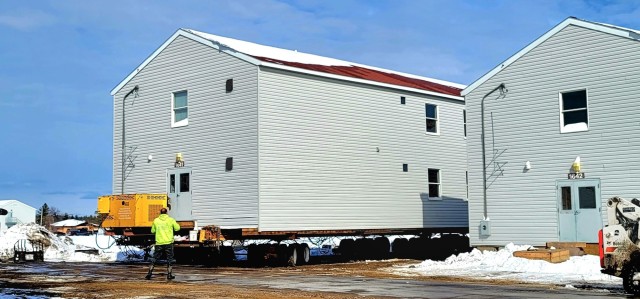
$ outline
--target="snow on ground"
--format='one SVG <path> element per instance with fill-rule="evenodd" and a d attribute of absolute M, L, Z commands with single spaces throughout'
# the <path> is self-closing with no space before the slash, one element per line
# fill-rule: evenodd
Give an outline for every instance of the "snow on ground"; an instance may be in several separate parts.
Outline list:
<path fill-rule="evenodd" d="M 532 246 L 509 244 L 499 251 L 482 251 L 475 249 L 468 253 L 462 253 L 456 256 L 452 256 L 443 261 L 437 261 L 427 260 L 415 265 L 393 267 L 387 270 L 397 274 L 409 276 L 448 276 L 492 280 L 515 280 L 527 282 L 572 286 L 577 285 L 596 285 L 607 287 L 621 288 L 622 279 L 600 273 L 599 257 L 590 255 L 572 257 L 566 262 L 553 264 L 545 261 L 524 259 L 512 256 L 514 251 L 527 250 Z M 37 224 L 32 223 L 13 226 L 4 235 L 0 236 L 0 262 L 13 259 L 14 244 L 21 239 L 27 239 L 31 241 L 40 241 L 46 246 L 44 261 L 59 262 L 109 262 L 130 260 L 132 256 L 136 259 L 142 256 L 143 251 L 137 248 L 118 246 L 114 244 L 115 240 L 109 236 L 101 235 L 79 236 L 63 236 L 59 237 Z M 246 251 L 237 251 L 239 260 Z M 338 244 L 340 240 L 329 240 L 333 245 Z"/>
<path fill-rule="evenodd" d="M 452 276 L 491 280 L 514 280 L 537 283 L 572 286 L 577 285 L 599 285 L 620 287 L 623 281 L 619 278 L 600 273 L 599 257 L 591 255 L 575 256 L 562 263 L 551 263 L 539 260 L 530 260 L 513 256 L 513 252 L 532 248 L 528 245 L 515 245 L 512 242 L 499 251 L 482 251 L 475 249 L 468 253 L 462 253 L 456 256 L 451 256 L 443 261 L 436 261 L 428 260 L 416 265 L 394 267 L 389 270 L 400 275 L 415 276 Z"/>
<path fill-rule="evenodd" d="M 5 261 L 12 260 L 14 255 L 14 246 L 18 240 L 26 239 L 32 242 L 41 241 L 45 247 L 44 256 L 45 261 L 58 262 L 102 262 L 123 261 L 129 257 L 124 253 L 133 253 L 142 254 L 142 250 L 135 248 L 126 248 L 114 245 L 109 248 L 106 248 L 115 241 L 111 237 L 102 235 L 78 236 L 69 237 L 65 236 L 57 236 L 41 226 L 33 223 L 16 225 L 7 230 L 4 235 L 0 236 L 0 261 Z"/>

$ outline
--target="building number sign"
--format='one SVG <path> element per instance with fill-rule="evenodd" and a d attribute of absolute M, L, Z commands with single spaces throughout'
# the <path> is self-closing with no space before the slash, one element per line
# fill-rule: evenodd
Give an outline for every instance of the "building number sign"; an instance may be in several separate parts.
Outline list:
<path fill-rule="evenodd" d="M 568 173 L 568 179 L 584 179 L 585 177 L 585 173 L 581 172 L 577 172 L 575 173 Z"/>

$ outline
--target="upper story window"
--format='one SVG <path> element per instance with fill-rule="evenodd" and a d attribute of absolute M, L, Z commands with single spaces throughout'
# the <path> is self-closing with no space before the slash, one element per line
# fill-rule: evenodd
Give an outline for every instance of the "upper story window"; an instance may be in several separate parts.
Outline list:
<path fill-rule="evenodd" d="M 467 136 L 467 124 L 466 111 L 467 110 L 463 109 L 463 120 L 464 134 L 465 139 Z"/>
<path fill-rule="evenodd" d="M 440 199 L 441 197 L 440 171 L 439 169 L 433 169 L 429 168 L 428 171 L 428 183 L 429 199 Z"/>
<path fill-rule="evenodd" d="M 587 96 L 587 90 L 580 90 L 578 91 L 564 92 L 560 93 L 560 128 L 561 133 L 588 131 L 588 119 Z"/>
<path fill-rule="evenodd" d="M 172 93 L 172 112 L 171 110 L 172 118 L 172 127 L 176 127 L 188 125 L 188 95 L 187 91 L 180 91 Z"/>
<path fill-rule="evenodd" d="M 439 133 L 438 112 L 438 107 L 437 105 L 429 104 L 425 104 L 426 127 L 426 132 L 429 133 L 433 134 L 437 134 Z"/>

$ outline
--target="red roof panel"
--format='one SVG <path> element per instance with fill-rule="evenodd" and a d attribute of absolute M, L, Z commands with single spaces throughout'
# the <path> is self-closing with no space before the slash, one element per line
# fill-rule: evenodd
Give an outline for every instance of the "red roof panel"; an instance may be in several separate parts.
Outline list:
<path fill-rule="evenodd" d="M 302 63 L 285 61 L 266 57 L 254 56 L 253 57 L 262 61 L 284 65 L 303 69 L 344 76 L 395 85 L 419 89 L 454 96 L 461 96 L 462 89 L 437 83 L 386 72 L 366 68 L 358 66 L 334 66 Z"/>

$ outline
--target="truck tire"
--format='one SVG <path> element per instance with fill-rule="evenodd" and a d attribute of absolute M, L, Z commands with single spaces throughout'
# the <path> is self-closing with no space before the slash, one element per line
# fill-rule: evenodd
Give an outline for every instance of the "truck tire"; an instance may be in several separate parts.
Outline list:
<path fill-rule="evenodd" d="M 623 268 L 622 273 L 623 285 L 625 292 L 635 295 L 640 295 L 640 281 L 637 277 L 634 281 L 634 276 L 638 275 L 640 278 L 640 264 L 636 262 L 632 262 Z"/>
<path fill-rule="evenodd" d="M 256 264 L 257 249 L 257 245 L 255 244 L 250 244 L 247 248 L 247 263 L 250 267 L 254 267 Z"/>
<path fill-rule="evenodd" d="M 397 238 L 393 241 L 392 246 L 392 253 L 395 258 L 406 258 L 408 257 L 409 245 L 409 240 L 405 238 Z"/>
<path fill-rule="evenodd" d="M 232 265 L 235 260 L 236 259 L 235 254 L 233 247 L 229 246 L 221 246 L 220 249 L 219 260 L 220 258 L 219 264 L 223 266 L 228 266 Z"/>
<path fill-rule="evenodd" d="M 289 256 L 289 252 L 288 254 L 289 249 L 287 245 L 285 244 L 281 244 L 277 245 L 277 264 L 280 266 L 287 266 L 288 264 Z"/>
<path fill-rule="evenodd" d="M 307 243 L 300 243 L 302 244 L 298 244 L 297 251 L 298 251 L 297 256 L 297 265 L 304 265 L 308 263 L 309 263 L 310 257 L 310 249 Z"/>
<path fill-rule="evenodd" d="M 388 238 L 386 237 L 378 237 L 374 239 L 375 245 L 375 259 L 379 260 L 382 259 L 388 259 L 390 255 L 390 243 Z"/>
<path fill-rule="evenodd" d="M 297 247 L 298 244 L 289 244 L 288 249 L 288 265 L 293 267 L 296 266 L 298 257 L 297 252 L 298 252 Z"/>

